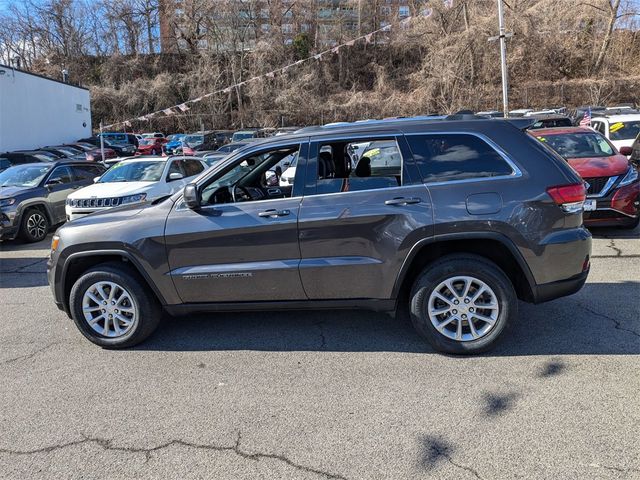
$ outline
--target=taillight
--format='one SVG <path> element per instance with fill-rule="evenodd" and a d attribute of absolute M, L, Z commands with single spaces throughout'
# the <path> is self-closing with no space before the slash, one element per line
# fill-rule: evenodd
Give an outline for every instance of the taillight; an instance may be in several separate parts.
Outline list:
<path fill-rule="evenodd" d="M 566 212 L 571 213 L 575 213 L 582 210 L 586 199 L 586 189 L 584 183 L 574 184 L 551 187 L 547 188 L 547 192 L 557 205 L 561 207 Z"/>

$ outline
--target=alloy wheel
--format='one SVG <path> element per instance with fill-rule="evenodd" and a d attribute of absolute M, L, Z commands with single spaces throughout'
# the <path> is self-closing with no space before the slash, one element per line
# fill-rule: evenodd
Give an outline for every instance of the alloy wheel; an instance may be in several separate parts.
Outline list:
<path fill-rule="evenodd" d="M 47 227 L 47 222 L 45 217 L 41 213 L 35 212 L 30 215 L 27 220 L 26 225 L 27 230 L 30 236 L 36 239 L 42 238 L 46 235 Z"/>
<path fill-rule="evenodd" d="M 440 283 L 432 292 L 429 298 L 427 309 L 431 323 L 439 333 L 450 339 L 463 342 L 475 340 L 483 337 L 489 333 L 497 322 L 500 311 L 496 294 L 487 284 L 476 278 L 469 276 L 456 276 L 447 279 Z"/>
<path fill-rule="evenodd" d="M 84 293 L 82 303 L 82 310 L 86 322 L 94 331 L 103 336 L 113 338 L 122 337 L 133 329 L 139 318 L 139 314 L 137 304 L 129 292 L 119 284 L 108 281 L 103 281 L 92 284 Z"/>

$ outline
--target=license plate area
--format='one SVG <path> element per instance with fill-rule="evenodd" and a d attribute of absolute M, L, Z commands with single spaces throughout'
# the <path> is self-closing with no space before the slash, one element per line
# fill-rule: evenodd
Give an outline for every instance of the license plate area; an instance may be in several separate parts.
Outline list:
<path fill-rule="evenodd" d="M 584 203 L 584 211 L 595 211 L 597 206 L 596 200 L 594 199 L 586 199 Z"/>

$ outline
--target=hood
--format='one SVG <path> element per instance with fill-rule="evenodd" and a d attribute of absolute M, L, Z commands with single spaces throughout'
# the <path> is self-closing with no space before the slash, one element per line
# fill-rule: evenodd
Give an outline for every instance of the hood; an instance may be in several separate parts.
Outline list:
<path fill-rule="evenodd" d="M 114 222 L 126 221 L 139 214 L 147 208 L 153 207 L 150 203 L 139 203 L 135 204 L 121 206 L 97 211 L 91 214 L 66 223 L 65 225 L 79 226 L 80 225 L 93 225 L 107 223 L 117 224 Z"/>
<path fill-rule="evenodd" d="M 31 187 L 9 186 L 4 187 L 0 187 L 0 199 L 7 198 L 15 197 L 15 196 L 27 193 L 37 187 Z"/>
<path fill-rule="evenodd" d="M 605 177 L 623 174 L 628 170 L 628 161 L 626 157 L 617 153 L 616 155 L 607 157 L 575 158 L 569 158 L 568 163 L 579 173 L 582 178 Z"/>
<path fill-rule="evenodd" d="M 119 197 L 138 193 L 142 193 L 152 188 L 157 182 L 107 182 L 105 183 L 95 183 L 70 194 L 68 198 L 73 199 L 80 199 L 96 197 L 97 198 L 104 198 Z"/>

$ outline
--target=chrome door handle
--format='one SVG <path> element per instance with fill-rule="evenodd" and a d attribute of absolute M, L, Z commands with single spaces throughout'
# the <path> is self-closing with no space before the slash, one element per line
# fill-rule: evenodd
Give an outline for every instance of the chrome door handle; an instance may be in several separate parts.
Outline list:
<path fill-rule="evenodd" d="M 286 216 L 290 214 L 290 210 L 282 210 L 271 209 L 264 211 L 258 213 L 259 217 L 275 217 Z"/>
<path fill-rule="evenodd" d="M 398 197 L 393 199 L 387 200 L 385 201 L 385 205 L 396 205 L 401 206 L 411 204 L 416 204 L 421 202 L 421 198 L 412 198 Z"/>

